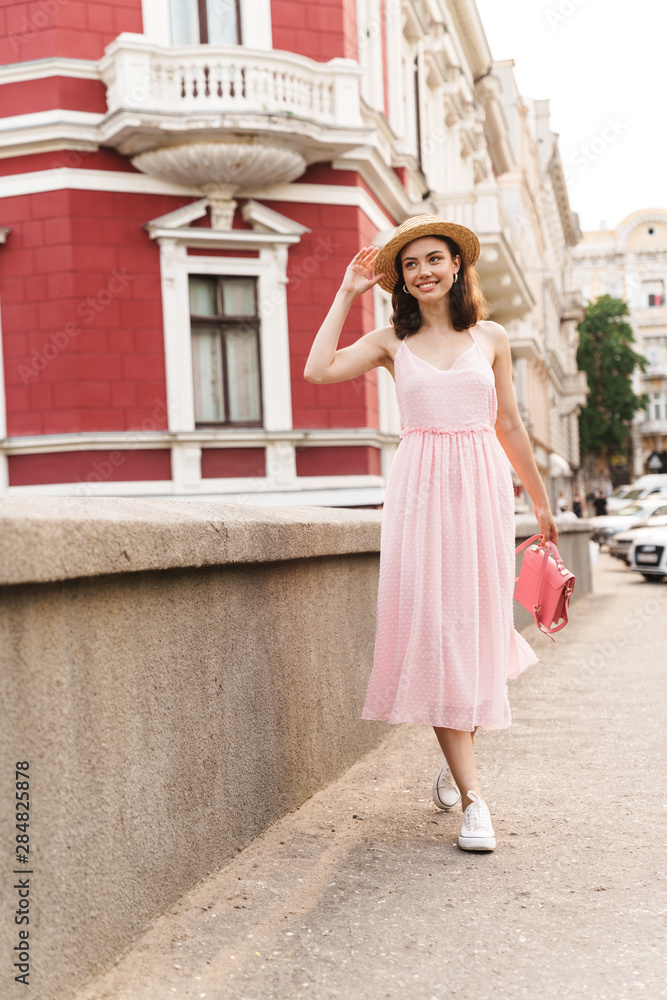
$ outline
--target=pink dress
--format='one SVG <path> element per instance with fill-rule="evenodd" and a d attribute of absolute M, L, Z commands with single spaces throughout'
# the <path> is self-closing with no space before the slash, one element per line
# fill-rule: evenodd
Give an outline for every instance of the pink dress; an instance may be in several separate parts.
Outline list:
<path fill-rule="evenodd" d="M 403 339 L 395 356 L 395 384 L 402 425 L 400 438 L 387 481 L 383 511 L 374 662 L 361 719 L 419 723 L 462 730 L 507 728 L 512 721 L 506 682 L 539 660 L 527 640 L 514 628 L 515 532 L 514 499 L 510 463 L 495 433 L 497 402 L 494 373 L 486 356 L 469 329 L 472 343 L 448 370 L 440 370 L 414 353 Z"/>

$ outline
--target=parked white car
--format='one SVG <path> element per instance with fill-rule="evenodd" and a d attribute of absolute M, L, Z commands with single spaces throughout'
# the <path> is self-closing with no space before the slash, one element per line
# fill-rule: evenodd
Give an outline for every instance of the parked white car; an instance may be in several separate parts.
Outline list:
<path fill-rule="evenodd" d="M 636 488 L 631 483 L 625 485 L 616 487 L 610 495 L 606 498 L 607 504 L 607 509 L 608 513 L 616 512 L 626 505 L 627 505 L 626 496 Z"/>
<path fill-rule="evenodd" d="M 608 544 L 610 539 L 618 532 L 633 528 L 656 512 L 667 513 L 667 491 L 641 501 L 630 503 L 615 514 L 598 515 L 588 519 L 593 528 L 592 539 L 600 544 Z"/>
<path fill-rule="evenodd" d="M 641 541 L 652 528 L 659 527 L 667 527 L 667 507 L 659 507 L 656 512 L 644 521 L 639 523 L 633 528 L 626 531 L 619 531 L 608 540 L 609 552 L 613 557 L 618 558 L 629 564 L 629 553 L 632 542 L 636 540 Z"/>
<path fill-rule="evenodd" d="M 607 499 L 607 513 L 616 513 L 629 503 L 639 501 L 667 491 L 667 475 L 661 474 L 650 474 L 638 478 L 633 484 L 617 487 Z"/>
<path fill-rule="evenodd" d="M 629 550 L 628 563 L 631 570 L 642 574 L 647 580 L 660 581 L 667 573 L 667 527 L 657 527 L 643 533 L 640 538 L 633 541 Z"/>

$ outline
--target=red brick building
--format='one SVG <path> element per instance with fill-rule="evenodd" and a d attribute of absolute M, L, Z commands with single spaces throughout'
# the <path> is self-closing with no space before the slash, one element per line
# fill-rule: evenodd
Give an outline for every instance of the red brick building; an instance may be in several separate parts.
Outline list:
<path fill-rule="evenodd" d="M 329 503 L 378 503 L 382 486 L 376 373 L 345 384 L 318 387 L 303 380 L 304 360 L 352 255 L 397 221 L 405 192 L 396 170 L 383 180 L 395 190 L 393 212 L 372 173 L 340 158 L 368 141 L 371 131 L 361 118 L 355 0 L 335 0 L 331 4 L 261 0 L 200 4 L 177 0 L 40 0 L 0 7 L 2 117 L 0 291 L 4 377 L 2 473 L 4 489 L 82 494 L 214 496 L 274 502 Z M 340 343 L 342 347 L 376 325 L 371 296 L 354 307 Z"/>
<path fill-rule="evenodd" d="M 0 176 L 0 491 L 100 495 L 218 497 L 233 502 L 379 505 L 400 428 L 392 380 L 384 369 L 341 384 L 318 386 L 303 379 L 304 362 L 350 259 L 364 244 L 379 243 L 406 216 L 430 210 L 467 223 L 475 189 L 495 199 L 495 175 L 509 163 L 501 142 L 487 143 L 484 121 L 501 121 L 493 89 L 475 90 L 490 57 L 473 0 L 456 0 L 436 22 L 425 4 L 378 0 L 40 0 L 0 5 L 0 89 L 2 125 Z M 487 294 L 494 303 L 494 276 L 498 271 L 498 321 L 523 315 L 532 305 L 504 236 L 501 222 L 482 238 L 488 259 Z M 341 337 L 340 347 L 389 320 L 389 296 L 377 289 L 355 302 Z"/>

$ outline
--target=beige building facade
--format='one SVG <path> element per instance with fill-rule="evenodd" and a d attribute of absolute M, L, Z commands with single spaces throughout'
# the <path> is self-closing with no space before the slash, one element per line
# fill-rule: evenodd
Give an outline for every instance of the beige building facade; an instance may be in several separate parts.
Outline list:
<path fill-rule="evenodd" d="M 636 368 L 633 374 L 633 389 L 637 394 L 646 392 L 650 399 L 648 411 L 639 411 L 632 426 L 632 477 L 644 474 L 667 472 L 667 306 L 665 300 L 665 287 L 667 283 L 667 209 L 644 209 L 633 213 L 624 219 L 616 229 L 586 232 L 573 253 L 575 282 L 585 299 L 593 301 L 605 294 L 626 300 L 630 310 L 630 320 L 635 338 L 634 349 L 648 359 L 646 372 Z"/>
<path fill-rule="evenodd" d="M 531 438 L 535 457 L 553 506 L 560 491 L 569 499 L 579 482 L 578 412 L 588 396 L 585 374 L 576 370 L 577 324 L 583 317 L 583 303 L 573 284 L 571 251 L 580 236 L 577 218 L 570 206 L 556 135 L 549 126 L 549 101 L 532 101 L 519 95 L 511 61 L 494 62 L 473 0 L 451 0 L 438 6 L 442 21 L 419 22 L 411 5 L 403 5 L 401 40 L 407 60 L 425 68 L 425 86 L 417 93 L 416 117 L 427 124 L 421 145 L 406 135 L 404 161 L 411 176 L 415 215 L 428 210 L 473 229 L 479 236 L 482 251 L 477 267 L 493 318 L 507 329 L 512 351 L 514 387 L 520 412 Z M 399 426 L 389 376 L 380 372 L 381 412 L 389 412 L 389 426 Z M 378 325 L 389 322 L 390 298 L 378 288 L 375 293 Z M 531 502 L 514 474 L 517 511 L 531 509 Z M 379 232 L 375 243 L 381 245 L 392 231 Z M 422 169 L 414 173 L 417 155 Z"/>

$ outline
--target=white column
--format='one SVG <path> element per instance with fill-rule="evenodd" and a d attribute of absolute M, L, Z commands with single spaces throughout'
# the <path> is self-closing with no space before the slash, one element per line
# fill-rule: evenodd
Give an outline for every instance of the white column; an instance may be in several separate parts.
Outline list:
<path fill-rule="evenodd" d="M 189 442 L 179 442 L 173 444 L 171 451 L 172 477 L 174 493 L 197 492 L 201 491 L 202 486 L 201 469 L 201 454 L 202 450 L 200 446 Z"/>
<path fill-rule="evenodd" d="M 405 136 L 404 95 L 403 64 L 403 17 L 400 0 L 385 0 L 386 22 L 386 43 L 388 87 L 388 118 L 393 131 L 400 137 Z"/>
<path fill-rule="evenodd" d="M 289 333 L 285 287 L 287 283 L 286 271 L 288 256 L 288 248 L 277 244 L 274 248 L 260 250 L 260 258 L 263 265 L 259 274 L 259 292 L 258 297 L 261 322 L 261 362 L 263 389 L 264 425 L 268 431 L 291 430 L 293 426 L 290 371 Z"/>
<path fill-rule="evenodd" d="M 142 12 L 143 32 L 147 39 L 157 45 L 164 46 L 171 45 L 169 0 L 142 0 Z"/>
<path fill-rule="evenodd" d="M 291 392 L 289 336 L 286 296 L 288 248 L 280 244 L 271 249 L 264 249 L 259 253 L 263 266 L 259 276 L 259 308 L 261 320 L 261 362 L 263 395 L 264 427 L 274 432 L 293 428 Z M 266 489 L 295 485 L 297 477 L 295 444 L 288 440 L 274 440 L 266 445 Z"/>
<path fill-rule="evenodd" d="M 189 296 L 186 248 L 175 239 L 159 238 L 166 374 L 168 417 L 168 427 L 171 432 L 195 431 L 195 418 L 189 303 Z"/>
<path fill-rule="evenodd" d="M 240 0 L 241 37 L 243 46 L 254 49 L 259 49 L 267 51 L 273 49 L 271 11 L 271 0 Z"/>

